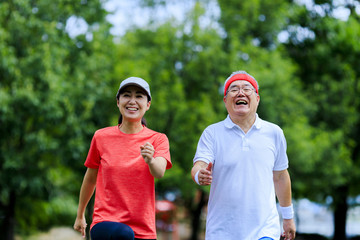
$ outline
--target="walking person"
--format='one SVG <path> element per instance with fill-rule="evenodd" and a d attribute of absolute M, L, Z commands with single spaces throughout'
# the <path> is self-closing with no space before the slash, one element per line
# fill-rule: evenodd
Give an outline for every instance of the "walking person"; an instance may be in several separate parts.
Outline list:
<path fill-rule="evenodd" d="M 87 168 L 80 191 L 79 204 L 74 229 L 80 232 L 85 237 L 86 222 L 85 217 L 85 209 L 95 190 L 95 199 L 93 217 L 90 233 L 92 240 L 122 240 L 145 239 L 156 239 L 155 212 L 155 189 L 154 178 L 162 178 L 166 169 L 172 168 L 168 139 L 165 134 L 159 133 L 148 128 L 143 117 L 150 107 L 151 103 L 150 87 L 146 81 L 137 77 L 131 77 L 122 81 L 116 95 L 117 103 L 120 114 L 118 125 L 104 128 L 96 131 L 93 137 L 85 163 Z"/>
<path fill-rule="evenodd" d="M 224 83 L 224 101 L 228 114 L 225 120 L 208 126 L 201 135 L 193 162 L 191 173 L 193 180 L 201 186 L 211 185 L 210 192 L 206 225 L 206 240 L 217 240 L 221 239 L 232 240 L 278 240 L 282 234 L 286 240 L 294 240 L 296 231 L 294 221 L 291 193 L 291 183 L 288 171 L 288 158 L 286 152 L 286 142 L 283 132 L 279 126 L 261 119 L 256 112 L 260 101 L 259 86 L 255 78 L 244 71 L 238 71 L 231 74 Z M 277 209 L 275 196 L 277 196 L 282 214 L 284 232 L 280 231 L 280 221 Z"/>

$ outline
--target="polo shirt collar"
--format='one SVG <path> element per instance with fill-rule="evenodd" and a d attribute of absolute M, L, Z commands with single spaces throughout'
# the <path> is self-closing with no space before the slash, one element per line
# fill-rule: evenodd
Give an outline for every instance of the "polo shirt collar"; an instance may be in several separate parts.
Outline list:
<path fill-rule="evenodd" d="M 237 126 L 231 119 L 229 115 L 227 115 L 227 117 L 224 121 L 225 127 L 226 127 L 230 129 L 234 127 L 238 127 Z M 256 129 L 260 129 L 262 124 L 261 125 L 262 120 L 259 117 L 257 113 L 256 114 L 256 119 L 253 125 Z"/>

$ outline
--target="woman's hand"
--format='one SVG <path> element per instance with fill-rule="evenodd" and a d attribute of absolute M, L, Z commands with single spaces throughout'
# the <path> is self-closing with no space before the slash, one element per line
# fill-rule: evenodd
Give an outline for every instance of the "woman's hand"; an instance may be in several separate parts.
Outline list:
<path fill-rule="evenodd" d="M 81 233 L 83 238 L 85 238 L 86 234 L 85 232 L 87 225 L 85 218 L 86 217 L 79 218 L 77 217 L 76 219 L 73 227 L 74 229 L 75 230 Z"/>
<path fill-rule="evenodd" d="M 146 164 L 148 164 L 149 169 L 151 174 L 156 178 L 160 178 L 163 177 L 166 169 L 167 164 L 167 160 L 164 158 L 159 156 L 155 158 L 153 157 L 155 152 L 153 145 L 148 142 L 147 141 L 144 145 L 140 146 L 141 152 L 142 157 L 143 157 Z"/>
<path fill-rule="evenodd" d="M 140 146 L 141 152 L 141 154 L 147 164 L 151 163 L 153 161 L 153 157 L 155 150 L 153 146 L 153 145 L 148 142 L 147 141 L 144 145 Z"/>

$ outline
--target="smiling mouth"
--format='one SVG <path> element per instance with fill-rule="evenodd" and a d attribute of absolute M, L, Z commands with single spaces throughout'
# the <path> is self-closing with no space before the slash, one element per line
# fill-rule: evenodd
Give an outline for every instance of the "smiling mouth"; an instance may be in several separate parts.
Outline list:
<path fill-rule="evenodd" d="M 240 100 L 236 102 L 236 105 L 247 105 L 248 103 L 247 102 L 243 100 Z"/>
<path fill-rule="evenodd" d="M 133 107 L 127 107 L 129 108 L 125 108 L 131 111 L 134 111 L 139 110 L 137 108 Z"/>

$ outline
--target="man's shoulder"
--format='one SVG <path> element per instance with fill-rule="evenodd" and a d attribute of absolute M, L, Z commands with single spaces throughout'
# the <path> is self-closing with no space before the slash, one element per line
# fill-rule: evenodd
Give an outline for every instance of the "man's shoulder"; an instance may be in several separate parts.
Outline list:
<path fill-rule="evenodd" d="M 204 129 L 206 130 L 215 130 L 222 129 L 225 125 L 225 120 L 223 120 L 209 125 Z"/>
<path fill-rule="evenodd" d="M 266 126 L 279 128 L 279 126 L 275 123 L 262 119 L 259 120 L 263 123 L 261 124 L 264 124 Z"/>
<path fill-rule="evenodd" d="M 259 119 L 260 121 L 261 127 L 267 130 L 269 130 L 275 132 L 282 132 L 282 130 L 280 126 L 275 123 L 265 120 L 261 119 Z"/>

